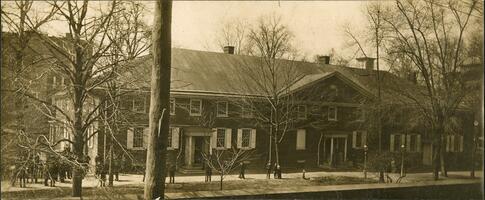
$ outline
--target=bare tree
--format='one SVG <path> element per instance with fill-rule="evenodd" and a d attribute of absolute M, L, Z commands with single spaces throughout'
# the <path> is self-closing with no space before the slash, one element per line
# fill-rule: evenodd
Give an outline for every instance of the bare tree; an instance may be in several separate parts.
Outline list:
<path fill-rule="evenodd" d="M 239 163 L 250 160 L 251 155 L 252 151 L 251 150 L 237 149 L 234 144 L 230 150 L 216 150 L 212 151 L 212 154 L 202 153 L 203 158 L 207 166 L 219 173 L 220 179 L 220 190 L 223 190 L 223 182 L 224 178 L 228 175 L 235 169 L 239 166 Z M 225 144 L 221 144 L 222 146 Z"/>
<path fill-rule="evenodd" d="M 233 103 L 243 108 L 249 109 L 260 127 L 268 130 L 270 140 L 269 145 L 269 158 L 268 162 L 271 162 L 272 147 L 274 144 L 275 160 L 276 163 L 280 165 L 278 145 L 283 141 L 285 135 L 292 126 L 292 123 L 295 119 L 292 114 L 295 108 L 295 100 L 289 92 L 291 86 L 303 77 L 303 74 L 297 70 L 298 66 L 298 62 L 294 62 L 282 59 L 294 60 L 296 58 L 294 49 L 292 46 L 292 34 L 285 25 L 281 22 L 281 18 L 273 15 L 268 18 L 261 17 L 257 25 L 250 30 L 248 35 L 250 42 L 254 45 L 252 53 L 255 57 L 241 62 L 237 68 L 235 74 L 238 74 L 239 84 L 229 86 L 241 94 L 250 94 Z"/>
<path fill-rule="evenodd" d="M 438 173 L 440 166 L 444 167 L 443 155 L 444 151 L 443 146 L 444 142 L 443 135 L 447 132 L 446 123 L 456 114 L 466 94 L 466 90 L 460 71 L 463 65 L 465 53 L 464 36 L 477 5 L 477 1 L 472 1 L 468 3 L 457 1 L 444 2 L 432 0 L 433 1 L 397 1 L 391 9 L 392 15 L 386 15 L 382 17 L 383 23 L 389 31 L 390 36 L 386 39 L 388 54 L 401 54 L 410 60 L 422 79 L 423 91 L 410 91 L 400 88 L 400 93 L 415 103 L 430 124 L 432 131 L 431 135 L 433 139 L 433 154 L 434 178 L 438 180 Z"/>
<path fill-rule="evenodd" d="M 153 49 L 153 61 L 151 83 L 151 92 L 149 120 L 149 132 L 146 165 L 146 176 L 144 192 L 144 199 L 164 198 L 166 168 L 165 164 L 166 156 L 167 141 L 169 129 L 170 94 L 171 68 L 171 38 L 172 0 L 158 0 L 155 5 L 154 24 L 152 39 Z"/>
<path fill-rule="evenodd" d="M 217 34 L 216 41 L 221 50 L 226 46 L 234 46 L 235 48 L 234 54 L 238 54 L 247 55 L 251 54 L 252 44 L 248 36 L 250 29 L 250 27 L 248 23 L 240 19 L 229 19 L 223 23 L 223 25 Z"/>

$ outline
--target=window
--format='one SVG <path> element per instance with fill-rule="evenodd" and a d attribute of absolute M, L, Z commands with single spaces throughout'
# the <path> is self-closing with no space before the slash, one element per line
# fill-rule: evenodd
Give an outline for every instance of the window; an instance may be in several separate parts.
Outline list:
<path fill-rule="evenodd" d="M 459 135 L 447 135 L 446 138 L 446 151 L 449 152 L 462 152 L 463 150 L 463 136 Z"/>
<path fill-rule="evenodd" d="M 145 113 L 145 105 L 146 101 L 145 97 L 141 97 L 141 98 L 139 97 L 135 97 L 133 100 L 133 111 L 136 112 Z"/>
<path fill-rule="evenodd" d="M 296 146 L 296 150 L 305 150 L 306 142 L 306 130 L 304 129 L 298 129 L 297 131 Z"/>
<path fill-rule="evenodd" d="M 252 118 L 253 116 L 253 111 L 251 107 L 249 106 L 242 106 L 241 109 L 241 116 L 244 118 Z"/>
<path fill-rule="evenodd" d="M 330 86 L 331 93 L 331 97 L 337 97 L 338 95 L 338 90 L 337 86 L 333 85 Z"/>
<path fill-rule="evenodd" d="M 242 129 L 242 134 L 241 139 L 242 137 L 241 146 L 243 148 L 248 148 L 250 147 L 251 135 L 251 129 Z"/>
<path fill-rule="evenodd" d="M 307 117 L 307 106 L 305 105 L 298 105 L 297 110 L 297 119 L 306 119 Z"/>
<path fill-rule="evenodd" d="M 172 144 L 173 130 L 175 128 L 169 128 L 169 131 L 167 141 L 167 146 L 168 148 L 172 148 Z"/>
<path fill-rule="evenodd" d="M 175 100 L 176 99 L 172 98 L 170 100 L 170 115 L 175 115 Z"/>
<path fill-rule="evenodd" d="M 404 144 L 405 136 L 406 135 L 398 134 L 391 134 L 390 139 L 390 151 L 393 152 L 400 152 L 401 150 L 401 145 Z"/>
<path fill-rule="evenodd" d="M 201 116 L 202 108 L 202 101 L 197 99 L 191 99 L 190 102 L 190 115 L 193 116 Z"/>
<path fill-rule="evenodd" d="M 353 144 L 352 142 L 353 148 L 363 148 L 367 141 L 366 140 L 367 133 L 364 131 L 354 131 L 352 136 Z"/>
<path fill-rule="evenodd" d="M 226 129 L 222 128 L 218 128 L 217 130 L 216 141 L 216 147 L 221 148 L 223 148 L 225 145 Z"/>
<path fill-rule="evenodd" d="M 328 121 L 337 121 L 337 107 L 335 106 L 329 106 L 328 109 Z"/>
<path fill-rule="evenodd" d="M 228 102 L 223 101 L 219 101 L 218 103 L 217 101 L 217 117 L 227 117 L 228 115 Z"/>
<path fill-rule="evenodd" d="M 419 146 L 418 141 L 418 139 L 419 135 L 413 134 L 414 135 L 409 135 L 409 141 L 408 139 L 407 143 L 409 147 L 409 151 L 412 152 L 417 152 L 419 151 L 418 144 Z"/>
<path fill-rule="evenodd" d="M 363 109 L 364 108 L 356 108 L 356 117 L 357 121 L 364 121 L 365 119 L 365 113 Z"/>
<path fill-rule="evenodd" d="M 140 127 L 141 128 L 134 128 L 133 139 L 133 148 L 139 148 L 143 147 L 143 145 L 144 129 Z"/>

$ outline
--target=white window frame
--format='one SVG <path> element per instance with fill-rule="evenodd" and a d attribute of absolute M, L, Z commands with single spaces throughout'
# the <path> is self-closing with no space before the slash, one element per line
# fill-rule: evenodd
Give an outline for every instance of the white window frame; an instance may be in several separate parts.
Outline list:
<path fill-rule="evenodd" d="M 226 133 L 227 129 L 225 128 L 217 128 L 216 131 L 216 137 L 215 142 L 216 140 L 215 148 L 218 149 L 225 149 L 226 147 Z M 220 145 L 219 140 L 219 130 L 223 130 L 223 134 L 222 132 L 223 137 L 222 137 L 223 139 L 222 146 L 218 146 Z"/>
<path fill-rule="evenodd" d="M 133 130 L 133 149 L 143 149 L 144 147 L 144 127 L 134 127 Z M 134 145 L 138 143 L 135 142 L 137 137 L 136 136 L 137 131 L 136 131 L 137 129 L 141 130 L 141 146 L 138 146 Z"/>
<path fill-rule="evenodd" d="M 298 105 L 297 108 L 297 119 L 307 119 L 307 105 Z M 304 111 L 301 110 L 303 107 Z M 302 115 L 304 116 L 301 116 Z"/>
<path fill-rule="evenodd" d="M 228 102 L 226 101 L 217 101 L 216 104 L 216 116 L 219 117 L 228 117 Z M 225 114 L 220 114 L 219 111 L 222 111 L 220 107 L 221 104 L 225 104 L 224 108 L 225 110 Z"/>
<path fill-rule="evenodd" d="M 356 149 L 361 149 L 365 147 L 363 146 L 367 144 L 367 133 L 366 131 L 358 130 L 353 132 L 352 141 L 352 147 Z M 357 142 L 357 139 L 360 138 L 360 143 Z"/>
<path fill-rule="evenodd" d="M 190 99 L 189 112 L 190 116 L 201 116 L 202 114 L 202 100 L 200 99 Z M 199 107 L 199 113 L 193 113 L 192 110 L 192 105 L 193 107 L 192 103 L 196 101 L 199 101 L 200 102 Z"/>
<path fill-rule="evenodd" d="M 170 115 L 175 115 L 176 111 L 175 108 L 176 102 L 175 98 L 170 98 L 170 106 L 169 104 L 170 108 Z"/>
<path fill-rule="evenodd" d="M 304 129 L 297 129 L 296 138 L 296 150 L 306 150 L 306 130 Z"/>
<path fill-rule="evenodd" d="M 338 107 L 336 106 L 329 106 L 327 110 L 327 117 L 328 121 L 338 121 Z M 334 109 L 333 115 L 331 115 L 331 111 L 330 113 L 331 108 L 335 108 Z M 330 117 L 333 116 L 335 117 Z"/>
<path fill-rule="evenodd" d="M 241 148 L 246 149 L 252 148 L 251 147 L 251 141 L 252 137 L 251 139 L 252 131 L 251 133 L 252 129 L 250 128 L 244 128 L 242 129 L 241 130 Z M 249 137 L 247 137 L 247 146 L 244 146 L 244 131 L 249 131 Z"/>

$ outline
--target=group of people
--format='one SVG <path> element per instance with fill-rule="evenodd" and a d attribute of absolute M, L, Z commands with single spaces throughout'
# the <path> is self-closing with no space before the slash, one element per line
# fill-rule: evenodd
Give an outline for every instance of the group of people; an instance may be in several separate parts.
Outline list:
<path fill-rule="evenodd" d="M 279 164 L 275 163 L 274 168 L 271 167 L 271 163 L 267 163 L 266 167 L 267 173 L 267 179 L 270 179 L 271 172 L 273 172 L 274 178 L 275 179 L 281 179 L 282 177 L 282 173 L 281 168 Z"/>
<path fill-rule="evenodd" d="M 29 183 L 29 178 L 31 183 L 38 183 L 38 178 L 43 177 L 44 180 L 43 183 L 46 186 L 55 187 L 55 182 L 59 181 L 59 182 L 63 183 L 67 179 L 72 179 L 72 168 L 75 158 L 68 146 L 63 151 L 58 154 L 49 154 L 43 159 L 40 158 L 39 154 L 34 154 L 29 156 L 29 154 L 19 156 L 19 158 L 11 168 L 12 172 L 11 181 L 11 185 L 14 187 L 18 179 L 20 187 L 26 187 L 26 183 Z M 89 158 L 87 155 L 84 159 L 79 159 L 78 161 L 85 172 L 88 168 Z"/>
<path fill-rule="evenodd" d="M 107 176 L 109 172 L 109 162 L 105 162 L 105 160 L 101 158 L 102 157 L 98 154 L 95 158 L 95 176 L 99 179 L 101 188 L 106 186 L 106 184 Z M 118 159 L 112 159 L 111 166 L 111 170 L 113 175 L 114 181 L 119 181 L 119 173 L 121 165 L 120 164 Z"/>

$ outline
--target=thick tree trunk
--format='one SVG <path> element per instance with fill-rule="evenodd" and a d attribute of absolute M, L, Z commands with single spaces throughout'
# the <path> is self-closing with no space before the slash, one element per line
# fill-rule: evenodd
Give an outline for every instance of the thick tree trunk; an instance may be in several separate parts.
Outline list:
<path fill-rule="evenodd" d="M 446 159 L 445 154 L 446 153 L 444 148 L 440 148 L 440 157 L 441 175 L 445 177 L 448 177 L 447 172 L 446 160 L 444 159 Z M 441 146 L 443 146 L 443 143 L 441 143 Z"/>
<path fill-rule="evenodd" d="M 434 145 L 433 148 L 433 174 L 434 180 L 438 180 L 439 178 L 440 164 L 441 164 L 440 160 L 441 142 L 441 136 L 438 136 L 438 141 L 435 141 L 433 145 Z"/>
<path fill-rule="evenodd" d="M 108 174 L 109 174 L 108 182 L 108 186 L 112 186 L 114 185 L 113 182 L 113 171 L 112 167 L 113 157 L 113 141 L 112 137 L 110 137 L 109 158 Z"/>
<path fill-rule="evenodd" d="M 169 128 L 169 112 L 171 59 L 171 30 L 172 0 L 157 0 L 156 5 L 154 19 L 154 25 L 152 39 L 154 63 L 152 67 L 151 88 L 151 98 L 149 118 L 149 133 L 147 150 L 146 169 L 146 175 L 144 191 L 144 198 L 149 199 L 164 198 L 166 168 L 165 164 L 166 158 L 167 139 Z"/>
<path fill-rule="evenodd" d="M 73 169 L 73 177 L 72 182 L 73 180 L 72 187 L 72 196 L 75 197 L 81 197 L 82 195 L 82 181 L 85 168 L 83 170 L 82 166 L 74 166 Z M 83 163 L 85 161 L 83 151 L 83 140 L 82 133 L 80 129 L 76 129 L 77 133 L 74 136 L 73 152 L 79 163 Z"/>
<path fill-rule="evenodd" d="M 223 190 L 223 182 L 224 174 L 225 173 L 221 172 L 220 181 L 220 190 Z"/>

